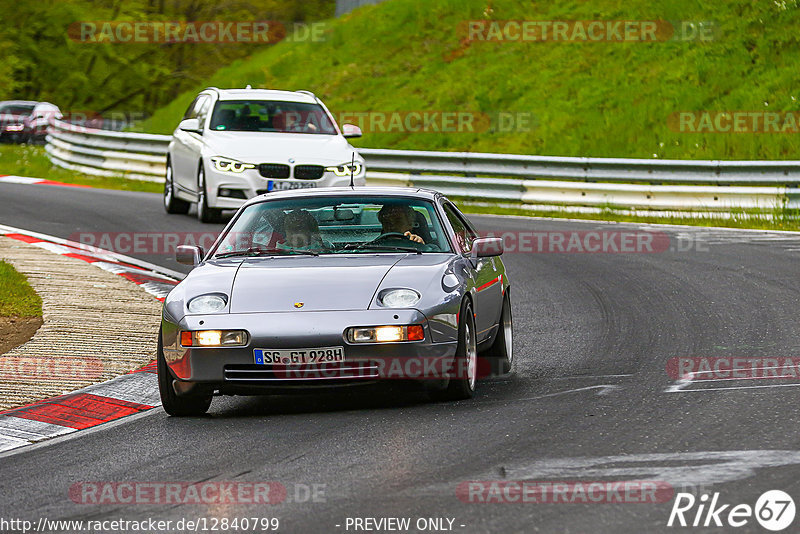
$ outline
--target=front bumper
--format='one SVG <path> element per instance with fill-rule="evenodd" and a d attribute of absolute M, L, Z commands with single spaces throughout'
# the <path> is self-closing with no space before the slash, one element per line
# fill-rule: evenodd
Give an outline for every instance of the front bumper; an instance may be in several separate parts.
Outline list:
<path fill-rule="evenodd" d="M 165 316 L 162 321 L 162 332 L 164 357 L 174 376 L 180 381 L 209 385 L 224 392 L 229 389 L 325 386 L 374 382 L 385 379 L 402 380 L 443 380 L 452 374 L 457 345 L 456 339 L 433 342 L 429 323 L 424 314 L 416 310 L 367 310 L 352 311 L 300 312 L 188 316 L 175 323 Z M 254 349 L 303 349 L 335 346 L 344 348 L 344 362 L 334 364 L 281 366 L 255 364 Z M 425 332 L 424 341 L 394 343 L 356 344 L 346 341 L 344 334 L 348 328 L 360 326 L 401 325 L 421 323 Z M 250 336 L 248 346 L 232 348 L 187 348 L 179 345 L 180 331 L 207 330 L 246 330 Z"/>
<path fill-rule="evenodd" d="M 271 179 L 263 177 L 257 169 L 249 169 L 239 173 L 222 172 L 217 170 L 209 160 L 206 166 L 207 201 L 210 207 L 225 209 L 238 209 L 248 200 L 258 195 L 270 192 L 270 182 L 277 184 L 288 184 L 284 187 L 295 187 L 310 186 L 316 188 L 327 187 L 350 186 L 350 177 L 337 177 L 333 172 L 325 172 L 321 178 L 316 180 L 282 179 Z M 238 198 L 220 195 L 221 190 L 229 190 L 234 191 L 236 196 L 244 196 L 247 198 Z M 365 185 L 365 174 L 363 170 L 361 174 L 355 178 L 355 185 Z"/>

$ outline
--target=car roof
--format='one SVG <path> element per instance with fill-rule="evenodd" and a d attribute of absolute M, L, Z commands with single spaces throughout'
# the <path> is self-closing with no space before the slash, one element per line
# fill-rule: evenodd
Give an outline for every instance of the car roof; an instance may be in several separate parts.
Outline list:
<path fill-rule="evenodd" d="M 219 100 L 225 101 L 232 100 L 260 100 L 309 103 L 317 103 L 315 98 L 311 93 L 278 90 L 260 89 L 218 89 L 212 88 L 208 90 L 215 91 L 219 96 Z"/>
<path fill-rule="evenodd" d="M 247 201 L 247 205 L 254 204 L 268 200 L 290 199 L 306 197 L 311 198 L 320 197 L 353 196 L 353 195 L 376 197 L 413 197 L 433 201 L 442 194 L 436 191 L 422 188 L 394 187 L 366 187 L 360 186 L 353 188 L 341 187 L 335 187 L 308 189 L 298 189 L 264 194 Z"/>
<path fill-rule="evenodd" d="M 0 106 L 11 105 L 29 105 L 34 106 L 40 103 L 40 102 L 35 101 L 13 100 L 10 100 L 6 101 L 0 101 Z"/>

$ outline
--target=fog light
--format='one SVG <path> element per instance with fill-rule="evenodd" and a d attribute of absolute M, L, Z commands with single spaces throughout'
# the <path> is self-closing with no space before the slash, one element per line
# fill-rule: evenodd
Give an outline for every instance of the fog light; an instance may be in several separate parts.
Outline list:
<path fill-rule="evenodd" d="M 391 327 L 387 326 L 385 327 L 381 327 L 376 329 L 375 337 L 377 342 L 397 342 L 403 340 L 403 327 Z"/>
<path fill-rule="evenodd" d="M 390 326 L 358 327 L 350 328 L 347 332 L 347 338 L 350 343 L 386 343 L 424 340 L 424 331 L 422 325 L 411 325 L 409 326 Z"/>
<path fill-rule="evenodd" d="M 221 331 L 201 331 L 195 333 L 196 339 L 198 341 L 198 345 L 203 346 L 217 346 L 221 345 L 222 333 Z"/>
<path fill-rule="evenodd" d="M 233 346 L 245 346 L 248 341 L 248 334 L 244 331 L 239 330 L 231 331 L 207 330 L 205 331 L 199 331 L 191 332 L 187 331 L 181 332 L 181 346 L 188 347 L 194 346 L 203 347 Z"/>
<path fill-rule="evenodd" d="M 244 191 L 239 189 L 224 188 L 220 188 L 218 194 L 219 197 L 241 199 L 246 199 L 247 197 Z"/>

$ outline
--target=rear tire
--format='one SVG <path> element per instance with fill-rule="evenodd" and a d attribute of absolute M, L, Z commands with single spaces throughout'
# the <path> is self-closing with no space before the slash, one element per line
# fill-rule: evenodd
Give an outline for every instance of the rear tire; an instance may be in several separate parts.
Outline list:
<path fill-rule="evenodd" d="M 167 163 L 163 201 L 165 211 L 170 214 L 187 214 L 190 208 L 190 203 L 177 198 L 175 194 L 174 177 L 171 163 L 168 159 Z"/>
<path fill-rule="evenodd" d="M 177 395 L 173 386 L 173 377 L 167 365 L 163 352 L 162 334 L 159 333 L 157 357 L 157 371 L 159 390 L 163 408 L 169 415 L 181 417 L 190 416 L 200 416 L 205 414 L 211 405 L 212 399 L 212 395 Z"/>
<path fill-rule="evenodd" d="M 429 391 L 430 396 L 435 400 L 452 401 L 469 399 L 474 395 L 477 378 L 477 350 L 475 320 L 471 303 L 465 299 L 460 312 L 460 320 L 458 328 L 458 342 L 454 364 L 454 372 L 455 376 L 450 378 L 446 389 Z"/>
<path fill-rule="evenodd" d="M 197 182 L 198 186 L 198 191 L 197 214 L 199 220 L 203 223 L 215 223 L 220 222 L 222 210 L 208 207 L 208 203 L 207 192 L 204 169 L 201 163 L 198 172 L 198 178 Z"/>
<path fill-rule="evenodd" d="M 508 291 L 506 291 L 503 301 L 500 319 L 498 326 L 498 331 L 491 347 L 487 350 L 486 355 L 493 363 L 492 368 L 497 370 L 500 374 L 505 374 L 511 371 L 513 363 L 513 323 L 511 309 L 511 304 Z"/>

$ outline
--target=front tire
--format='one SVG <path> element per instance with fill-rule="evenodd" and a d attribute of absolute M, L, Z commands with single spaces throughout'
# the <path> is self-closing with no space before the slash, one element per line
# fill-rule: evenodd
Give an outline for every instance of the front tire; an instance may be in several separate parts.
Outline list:
<path fill-rule="evenodd" d="M 212 395 L 177 395 L 173 386 L 173 377 L 167 365 L 163 352 L 162 334 L 159 333 L 157 356 L 157 371 L 159 390 L 163 408 L 169 415 L 181 417 L 190 416 L 200 416 L 205 414 L 211 405 L 212 399 Z"/>
<path fill-rule="evenodd" d="M 174 176 L 172 168 L 171 161 L 167 160 L 167 164 L 163 197 L 163 202 L 165 210 L 168 214 L 184 214 L 188 213 L 190 206 L 189 202 L 176 198 L 175 193 Z"/>
<path fill-rule="evenodd" d="M 469 399 L 474 396 L 477 379 L 477 349 L 475 319 L 471 302 L 465 299 L 460 312 L 460 320 L 458 328 L 458 342 L 454 364 L 454 372 L 455 376 L 450 378 L 447 389 L 430 391 L 430 395 L 436 400 L 453 401 Z"/>
<path fill-rule="evenodd" d="M 491 347 L 487 350 L 486 355 L 492 362 L 496 362 L 496 368 L 500 374 L 505 374 L 511 371 L 513 363 L 513 324 L 510 299 L 508 290 L 506 292 L 503 301 L 500 319 L 498 326 L 498 331 Z"/>
<path fill-rule="evenodd" d="M 216 223 L 220 221 L 222 210 L 218 209 L 210 208 L 208 204 L 207 192 L 205 176 L 203 165 L 201 164 L 198 171 L 198 191 L 197 214 L 199 220 L 203 223 Z"/>

